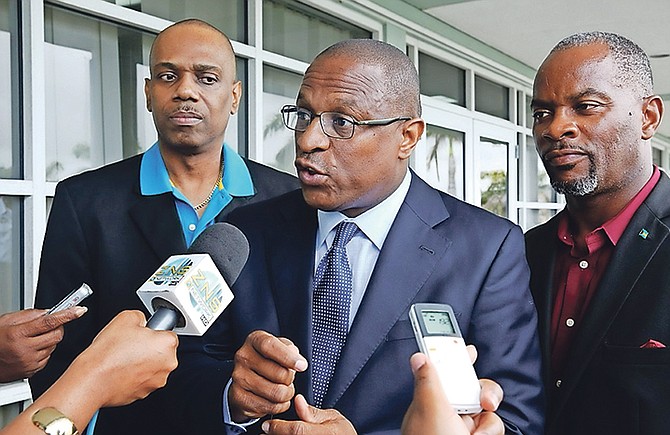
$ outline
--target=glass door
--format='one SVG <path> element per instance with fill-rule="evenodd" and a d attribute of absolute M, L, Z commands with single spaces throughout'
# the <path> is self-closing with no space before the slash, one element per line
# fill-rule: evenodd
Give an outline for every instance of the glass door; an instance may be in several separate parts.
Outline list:
<path fill-rule="evenodd" d="M 471 113 L 459 107 L 448 106 L 432 98 L 424 98 L 422 118 L 426 121 L 426 130 L 415 151 L 412 166 L 419 176 L 432 186 L 454 196 L 516 222 L 518 221 L 518 197 L 517 190 L 518 180 L 516 131 L 513 127 L 487 122 L 472 118 Z"/>
<path fill-rule="evenodd" d="M 475 182 L 478 186 L 475 190 L 475 204 L 500 216 L 505 217 L 515 222 L 518 220 L 517 206 L 517 147 L 515 130 L 477 120 L 473 120 L 473 131 L 475 139 L 474 155 L 475 175 Z"/>
<path fill-rule="evenodd" d="M 442 107 L 438 104 L 431 104 L 429 100 L 423 104 L 423 118 L 426 122 L 426 130 L 414 153 L 413 170 L 433 187 L 448 193 L 462 200 L 468 200 L 472 193 L 467 191 L 470 183 L 466 182 L 471 172 L 467 167 L 466 162 L 470 160 L 467 156 L 472 147 L 467 144 L 472 137 L 472 120 L 449 109 Z"/>

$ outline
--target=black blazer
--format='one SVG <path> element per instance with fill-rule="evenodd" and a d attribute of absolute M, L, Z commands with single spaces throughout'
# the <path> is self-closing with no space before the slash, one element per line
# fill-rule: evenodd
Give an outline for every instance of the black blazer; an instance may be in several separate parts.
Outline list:
<path fill-rule="evenodd" d="M 549 375 L 550 327 L 553 303 L 553 271 L 557 242 L 557 217 L 526 233 L 527 256 L 531 271 L 531 288 L 539 313 L 540 337 L 545 365 L 545 380 L 550 399 L 547 417 L 547 434 L 635 434 L 654 435 L 667 434 L 670 409 L 670 292 L 670 178 L 663 172 L 657 185 L 635 214 L 616 247 L 604 276 L 592 300 L 571 350 L 559 388 Z M 651 338 L 669 347 L 660 349 L 639 348 Z M 645 228 L 649 234 L 645 239 L 638 234 Z"/>
<path fill-rule="evenodd" d="M 431 188 L 417 176 L 413 175 L 410 189 L 389 232 L 354 320 L 324 402 L 324 407 L 334 407 L 350 419 L 359 433 L 399 433 L 400 423 L 413 395 L 413 379 L 409 364 L 411 354 L 418 351 L 408 316 L 410 305 L 416 302 L 445 302 L 453 306 L 466 342 L 476 344 L 480 353 L 475 367 L 479 375 L 497 380 L 505 389 L 505 398 L 499 413 L 516 433 L 538 434 L 543 428 L 543 400 L 540 376 L 540 358 L 535 309 L 528 288 L 528 268 L 524 258 L 523 236 L 519 228 L 508 221 Z M 185 337 L 180 346 L 180 366 L 174 374 L 178 396 L 198 399 L 184 402 L 175 414 L 192 416 L 186 423 L 193 433 L 220 433 L 222 390 L 230 375 L 230 361 L 250 331 L 260 329 L 291 339 L 307 359 L 311 361 L 311 295 L 317 222 L 316 211 L 306 205 L 300 192 L 292 192 L 275 199 L 236 210 L 228 219 L 247 235 L 251 248 L 250 258 L 234 286 L 235 299 L 204 337 L 200 352 L 191 337 Z M 296 376 L 296 390 L 311 402 L 313 395 L 309 370 Z"/>
<path fill-rule="evenodd" d="M 47 226 L 42 252 L 35 307 L 46 308 L 53 305 L 72 289 L 84 282 L 88 283 L 95 293 L 83 303 L 90 309 L 83 317 L 67 325 L 64 339 L 57 347 L 45 369 L 34 376 L 30 382 L 35 396 L 39 395 L 55 381 L 74 358 L 89 344 L 100 329 L 123 309 L 138 309 L 147 312 L 135 292 L 168 256 L 186 251 L 186 245 L 171 193 L 152 196 L 141 196 L 139 185 L 139 169 L 142 156 L 138 155 L 67 179 L 58 184 Z M 250 172 L 256 192 L 252 197 L 234 198 L 215 220 L 220 221 L 232 210 L 243 205 L 266 199 L 299 187 L 297 178 L 251 161 L 245 160 Z M 131 407 L 101 413 L 95 435 L 109 434 L 152 433 L 143 431 L 139 413 L 123 413 Z M 149 414 L 163 411 L 145 410 L 147 420 L 160 420 Z M 113 412 L 119 412 L 119 417 L 110 417 Z"/>

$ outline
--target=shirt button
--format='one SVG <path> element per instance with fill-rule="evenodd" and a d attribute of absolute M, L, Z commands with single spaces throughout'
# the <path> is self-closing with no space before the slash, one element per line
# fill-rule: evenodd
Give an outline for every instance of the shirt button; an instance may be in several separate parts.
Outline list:
<path fill-rule="evenodd" d="M 579 262 L 579 266 L 581 269 L 585 269 L 588 268 L 589 264 L 586 260 L 583 260 Z"/>
<path fill-rule="evenodd" d="M 193 224 L 189 224 L 188 229 L 191 231 L 195 231 L 196 227 L 196 225 L 192 223 Z"/>
<path fill-rule="evenodd" d="M 559 378 L 559 380 L 557 380 L 555 384 L 557 388 L 560 388 L 562 382 Z"/>
<path fill-rule="evenodd" d="M 569 317 L 566 321 L 567 328 L 568 327 L 573 327 L 575 323 L 574 319 L 570 318 Z"/>

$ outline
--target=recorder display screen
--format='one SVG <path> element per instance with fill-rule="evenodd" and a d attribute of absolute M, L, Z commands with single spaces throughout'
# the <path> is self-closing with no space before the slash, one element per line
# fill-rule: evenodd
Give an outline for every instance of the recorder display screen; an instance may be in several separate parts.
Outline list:
<path fill-rule="evenodd" d="M 452 323 L 448 312 L 444 311 L 422 311 L 421 312 L 426 331 L 430 334 L 447 334 L 452 335 L 456 333 L 455 329 Z"/>

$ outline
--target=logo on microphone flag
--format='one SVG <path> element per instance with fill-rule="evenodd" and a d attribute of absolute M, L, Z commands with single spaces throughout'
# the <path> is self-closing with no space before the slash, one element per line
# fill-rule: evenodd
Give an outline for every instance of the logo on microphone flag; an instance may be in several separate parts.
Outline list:
<path fill-rule="evenodd" d="M 136 292 L 152 315 L 155 310 L 155 299 L 167 301 L 181 312 L 185 319 L 185 326 L 173 329 L 176 333 L 186 335 L 203 335 L 208 327 L 223 311 L 233 299 L 233 294 L 220 272 L 208 254 L 185 254 L 171 256 Z"/>
<path fill-rule="evenodd" d="M 190 257 L 182 258 L 176 258 L 173 256 L 168 259 L 149 279 L 149 281 L 158 286 L 165 285 L 173 286 L 177 285 L 190 270 L 193 263 Z"/>

